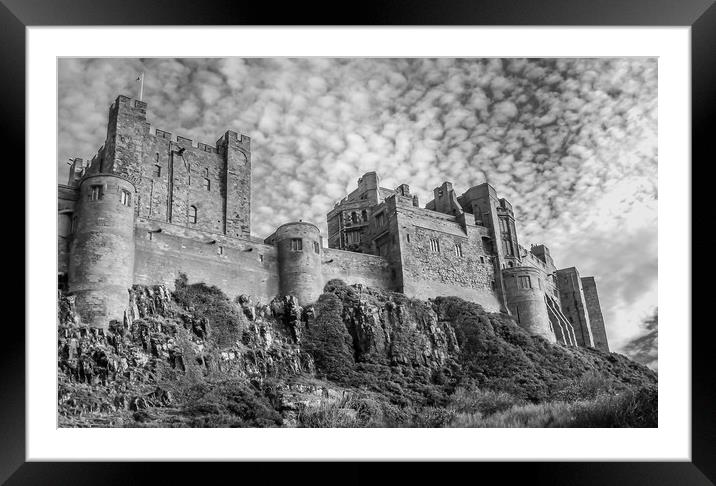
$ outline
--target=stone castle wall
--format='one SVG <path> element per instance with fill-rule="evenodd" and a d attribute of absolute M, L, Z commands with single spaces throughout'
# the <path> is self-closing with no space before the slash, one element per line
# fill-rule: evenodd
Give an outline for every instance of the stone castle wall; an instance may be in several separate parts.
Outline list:
<path fill-rule="evenodd" d="M 483 245 L 482 237 L 489 235 L 486 228 L 475 226 L 464 226 L 456 221 L 454 217 L 406 205 L 397 205 L 397 218 L 400 235 L 399 242 L 402 255 L 403 291 L 408 295 L 423 299 L 449 295 L 456 296 L 479 303 L 487 310 L 496 312 L 500 310 L 500 304 L 495 292 L 495 277 L 494 258 Z"/>
<path fill-rule="evenodd" d="M 594 277 L 582 277 L 581 279 L 585 301 L 595 348 L 608 352 L 609 349 L 603 316 L 601 310 L 596 284 Z"/>
<path fill-rule="evenodd" d="M 134 272 L 134 283 L 151 285 L 164 283 L 173 288 L 175 279 L 182 273 L 186 274 L 190 283 L 202 282 L 219 287 L 232 299 L 239 295 L 249 295 L 263 302 L 268 302 L 279 293 L 278 262 L 277 253 L 274 246 L 258 242 L 225 237 L 220 234 L 206 233 L 174 225 L 160 224 L 150 221 L 144 220 L 137 223 L 134 234 L 136 250 Z"/>
<path fill-rule="evenodd" d="M 135 227 L 135 247 L 134 284 L 165 284 L 172 288 L 180 273 L 186 273 L 190 283 L 201 282 L 218 287 L 232 298 L 244 294 L 266 303 L 280 293 L 279 264 L 277 246 L 247 239 L 227 238 L 219 234 L 210 234 L 174 225 L 160 224 L 147 220 L 140 220 Z M 393 285 L 390 265 L 385 259 L 378 256 L 321 248 L 321 287 L 331 279 L 340 279 L 349 284 L 358 284 L 390 289 Z M 313 250 L 305 243 L 304 251 Z"/>
<path fill-rule="evenodd" d="M 395 276 L 390 264 L 385 258 L 377 256 L 327 248 L 323 248 L 323 259 L 322 272 L 325 283 L 332 279 L 339 279 L 349 284 L 359 284 L 372 287 L 394 290 L 394 282 Z"/>

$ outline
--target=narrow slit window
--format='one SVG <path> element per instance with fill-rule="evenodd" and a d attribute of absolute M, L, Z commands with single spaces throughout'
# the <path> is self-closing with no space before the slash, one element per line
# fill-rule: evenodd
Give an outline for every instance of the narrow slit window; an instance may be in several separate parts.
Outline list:
<path fill-rule="evenodd" d="M 314 250 L 315 253 L 320 253 L 320 247 L 318 242 L 313 242 Z"/>
<path fill-rule="evenodd" d="M 454 245 L 454 252 L 456 256 L 461 257 L 463 256 L 462 248 L 460 243 L 458 243 Z"/>
<path fill-rule="evenodd" d="M 96 201 L 101 200 L 103 199 L 104 191 L 104 186 L 102 185 L 92 185 L 90 191 L 89 197 L 91 201 Z"/>
<path fill-rule="evenodd" d="M 154 177 L 161 177 L 161 166 L 157 164 L 155 164 L 154 167 L 154 174 L 153 172 Z"/>
<path fill-rule="evenodd" d="M 130 192 L 126 190 L 122 190 L 120 196 L 120 201 L 122 205 L 127 206 L 131 206 L 131 194 Z"/>

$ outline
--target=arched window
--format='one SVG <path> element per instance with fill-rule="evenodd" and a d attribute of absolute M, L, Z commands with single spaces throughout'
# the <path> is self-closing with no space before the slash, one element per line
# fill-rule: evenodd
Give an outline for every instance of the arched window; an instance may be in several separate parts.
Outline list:
<path fill-rule="evenodd" d="M 203 172 L 203 176 L 207 178 L 209 177 L 209 170 L 208 168 L 204 168 Z"/>
<path fill-rule="evenodd" d="M 362 213 L 362 220 L 363 222 L 367 222 L 368 220 L 368 215 L 366 210 L 363 210 Z"/>
<path fill-rule="evenodd" d="M 194 206 L 190 206 L 189 211 L 189 221 L 192 225 L 197 223 L 197 208 Z"/>
<path fill-rule="evenodd" d="M 352 212 L 351 215 L 351 219 L 352 223 L 358 223 L 358 217 L 356 212 Z"/>
<path fill-rule="evenodd" d="M 203 184 L 204 188 L 206 191 L 210 191 L 211 184 L 209 179 L 205 177 L 203 180 Z"/>

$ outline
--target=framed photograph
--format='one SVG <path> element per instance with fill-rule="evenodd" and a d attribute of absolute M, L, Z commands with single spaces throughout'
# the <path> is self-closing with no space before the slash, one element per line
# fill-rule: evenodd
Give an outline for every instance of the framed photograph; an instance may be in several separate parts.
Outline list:
<path fill-rule="evenodd" d="M 713 383 L 706 360 L 710 328 L 691 324 L 691 158 L 705 148 L 712 118 L 716 11 L 710 2 L 650 4 L 637 0 L 610 7 L 587 2 L 454 5 L 363 5 L 350 22 L 313 16 L 319 5 L 263 13 L 254 5 L 187 5 L 18 2 L 3 0 L 3 62 L 6 74 L 3 116 L 10 140 L 24 137 L 27 216 L 25 329 L 7 327 L 26 354 L 2 353 L 5 388 L 1 479 L 11 485 L 32 482 L 125 481 L 129 462 L 154 461 L 177 477 L 186 471 L 170 465 L 188 461 L 348 461 L 356 476 L 365 461 L 465 461 L 498 471 L 509 460 L 540 483 L 710 484 L 714 481 Z"/>

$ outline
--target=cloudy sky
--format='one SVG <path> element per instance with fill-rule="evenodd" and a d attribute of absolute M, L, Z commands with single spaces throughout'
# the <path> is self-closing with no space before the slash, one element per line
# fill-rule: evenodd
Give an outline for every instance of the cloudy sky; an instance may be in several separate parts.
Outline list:
<path fill-rule="evenodd" d="M 488 180 L 515 208 L 521 245 L 547 243 L 558 267 L 577 266 L 582 276 L 596 276 L 610 343 L 615 351 L 629 352 L 628 343 L 654 331 L 648 324 L 657 307 L 657 60 L 638 58 L 583 59 L 259 59 L 219 58 L 215 59 L 60 59 L 59 64 L 59 128 L 58 171 L 61 182 L 66 181 L 69 157 L 91 158 L 105 139 L 107 108 L 118 94 L 138 96 L 137 73 L 145 71 L 144 99 L 148 104 L 148 118 L 154 127 L 212 144 L 229 128 L 252 136 L 253 164 L 253 233 L 264 237 L 282 222 L 300 219 L 316 222 L 326 234 L 325 216 L 335 201 L 354 188 L 361 173 L 377 170 L 386 188 L 406 182 L 424 205 L 441 182 L 451 181 L 458 193 Z"/>

